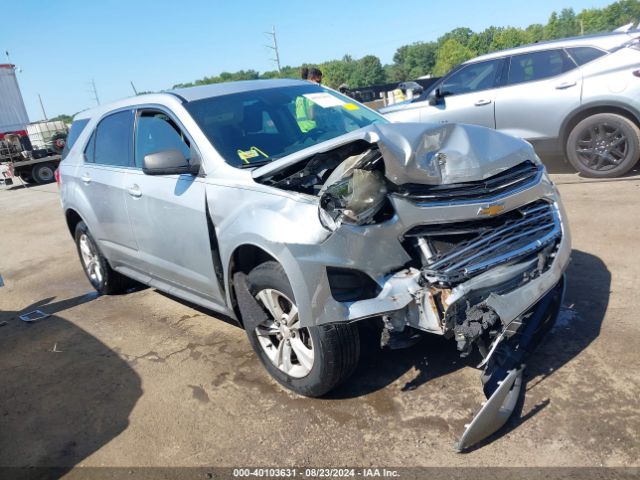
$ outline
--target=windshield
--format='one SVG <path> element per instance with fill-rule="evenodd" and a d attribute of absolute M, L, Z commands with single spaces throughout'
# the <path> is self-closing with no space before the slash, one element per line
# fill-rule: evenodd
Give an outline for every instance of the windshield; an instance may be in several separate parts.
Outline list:
<path fill-rule="evenodd" d="M 257 90 L 203 99 L 189 102 L 185 106 L 212 144 L 228 163 L 236 167 L 245 168 L 267 163 L 316 144 L 375 123 L 389 123 L 384 117 L 367 109 L 351 99 L 313 84 Z"/>

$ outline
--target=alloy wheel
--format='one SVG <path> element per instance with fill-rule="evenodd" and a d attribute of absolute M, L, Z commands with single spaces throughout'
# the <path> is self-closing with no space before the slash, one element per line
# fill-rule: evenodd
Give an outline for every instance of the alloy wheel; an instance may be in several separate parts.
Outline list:
<path fill-rule="evenodd" d="M 83 233 L 80 237 L 79 242 L 79 247 L 84 268 L 92 283 L 99 285 L 102 281 L 104 276 L 98 255 L 93 244 L 89 239 L 87 235 Z"/>
<path fill-rule="evenodd" d="M 584 130 L 577 140 L 576 151 L 579 159 L 587 168 L 597 171 L 603 171 L 610 170 L 616 167 L 626 158 L 629 148 L 629 142 L 623 131 L 617 126 L 607 123 L 599 123 Z"/>
<path fill-rule="evenodd" d="M 300 328 L 298 310 L 295 304 L 283 293 L 275 289 L 263 289 L 256 294 L 256 299 L 271 317 L 259 325 L 255 330 L 259 343 L 269 360 L 281 371 L 294 378 L 301 378 L 309 374 L 313 366 L 314 360 L 314 350 L 312 338 L 307 328 Z"/>

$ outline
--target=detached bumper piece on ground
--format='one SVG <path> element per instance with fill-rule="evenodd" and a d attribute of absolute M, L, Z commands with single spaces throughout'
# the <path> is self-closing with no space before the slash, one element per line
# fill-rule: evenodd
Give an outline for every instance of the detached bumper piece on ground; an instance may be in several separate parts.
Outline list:
<path fill-rule="evenodd" d="M 544 336 L 551 328 L 555 322 L 561 305 L 565 287 L 564 278 L 537 303 L 533 309 L 525 314 L 522 321 L 513 335 L 497 344 L 492 356 L 487 363 L 483 374 L 484 392 L 487 400 L 467 427 L 456 445 L 456 450 L 461 452 L 485 439 L 505 425 L 515 409 L 519 399 L 523 383 L 524 360 L 537 347 Z"/>

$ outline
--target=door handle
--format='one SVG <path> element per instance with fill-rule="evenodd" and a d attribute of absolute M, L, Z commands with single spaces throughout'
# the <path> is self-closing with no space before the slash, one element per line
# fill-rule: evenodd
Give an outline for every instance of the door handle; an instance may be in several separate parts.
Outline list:
<path fill-rule="evenodd" d="M 128 193 L 133 197 L 138 198 L 142 196 L 142 192 L 137 184 L 134 184 L 127 188 Z"/>
<path fill-rule="evenodd" d="M 474 105 L 477 106 L 482 106 L 487 105 L 491 103 L 491 100 L 489 99 L 482 99 L 477 101 L 476 101 Z"/>
<path fill-rule="evenodd" d="M 572 87 L 576 85 L 576 81 L 566 81 L 568 82 L 564 82 L 557 85 L 556 86 L 555 88 L 560 90 Z"/>
<path fill-rule="evenodd" d="M 86 173 L 81 176 L 81 180 L 86 184 L 89 184 L 91 182 L 91 178 L 89 174 Z"/>

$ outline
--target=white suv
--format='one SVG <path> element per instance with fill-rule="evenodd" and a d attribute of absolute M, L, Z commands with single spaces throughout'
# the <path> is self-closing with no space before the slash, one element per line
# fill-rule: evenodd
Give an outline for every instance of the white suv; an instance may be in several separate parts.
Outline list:
<path fill-rule="evenodd" d="M 394 122 L 456 122 L 476 124 L 495 129 L 530 141 L 540 154 L 565 154 L 577 170 L 589 177 L 616 177 L 624 174 L 634 167 L 640 157 L 640 31 L 623 32 L 573 38 L 534 44 L 484 55 L 461 64 L 413 101 L 388 107 L 380 111 Z"/>

